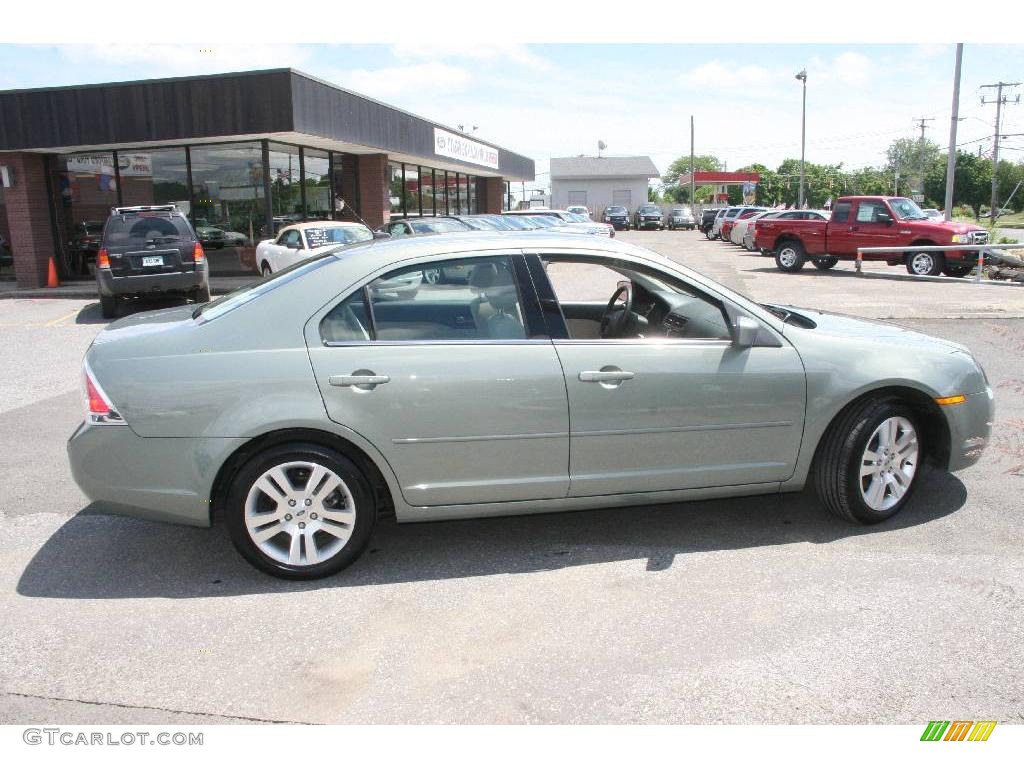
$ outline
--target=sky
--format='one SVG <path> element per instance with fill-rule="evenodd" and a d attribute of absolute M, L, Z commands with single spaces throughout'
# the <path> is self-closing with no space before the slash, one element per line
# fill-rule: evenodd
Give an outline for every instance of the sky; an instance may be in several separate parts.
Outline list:
<path fill-rule="evenodd" d="M 598 140 L 606 142 L 608 155 L 648 155 L 663 172 L 674 159 L 689 153 L 689 118 L 695 116 L 697 154 L 715 154 L 732 170 L 756 161 L 772 167 L 800 153 L 801 84 L 793 75 L 807 69 L 807 161 L 817 163 L 841 163 L 848 169 L 884 163 L 885 148 L 896 138 L 921 136 L 916 120 L 927 117 L 926 136 L 944 147 L 948 144 L 955 46 L 951 44 L 872 45 L 644 44 L 563 44 L 475 43 L 464 45 L 350 44 L 216 45 L 202 53 L 197 45 L 123 44 L 0 45 L 0 89 L 80 84 L 289 66 L 449 126 L 463 126 L 477 138 L 536 159 L 538 188 L 547 185 L 548 158 L 597 153 Z M 972 151 L 990 148 L 996 106 L 980 104 L 981 85 L 1000 81 L 1024 81 L 1024 45 L 964 45 L 959 142 Z M 1024 133 L 1024 102 L 1005 107 L 1001 133 Z M 1024 135 L 1005 139 L 1005 159 L 1024 160 Z"/>

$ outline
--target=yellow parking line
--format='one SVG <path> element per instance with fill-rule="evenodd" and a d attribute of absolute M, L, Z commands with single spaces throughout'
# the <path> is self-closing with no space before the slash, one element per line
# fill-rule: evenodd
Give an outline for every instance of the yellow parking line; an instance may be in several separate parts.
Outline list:
<path fill-rule="evenodd" d="M 79 313 L 79 310 L 74 310 L 76 311 L 71 312 L 66 315 L 46 323 L 45 322 L 45 327 L 51 327 L 56 326 L 69 319 L 75 316 Z"/>

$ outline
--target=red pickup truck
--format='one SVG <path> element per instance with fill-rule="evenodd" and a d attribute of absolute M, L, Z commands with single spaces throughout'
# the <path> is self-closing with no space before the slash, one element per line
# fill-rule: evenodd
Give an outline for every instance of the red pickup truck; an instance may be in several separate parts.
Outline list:
<path fill-rule="evenodd" d="M 902 247 L 920 245 L 944 246 L 960 243 L 978 245 L 987 243 L 988 233 L 983 228 L 952 221 L 946 222 L 929 219 L 913 201 L 903 197 L 852 196 L 839 198 L 834 205 L 829 221 L 763 218 L 757 222 L 755 247 L 774 255 L 778 269 L 787 272 L 798 272 L 809 259 L 818 269 L 829 270 L 841 259 L 855 260 L 858 247 Z M 894 251 L 890 253 L 865 253 L 862 259 L 884 261 L 891 265 L 904 264 L 911 275 L 937 275 L 941 273 L 956 277 L 967 276 L 977 262 L 977 253 L 973 251 Z"/>

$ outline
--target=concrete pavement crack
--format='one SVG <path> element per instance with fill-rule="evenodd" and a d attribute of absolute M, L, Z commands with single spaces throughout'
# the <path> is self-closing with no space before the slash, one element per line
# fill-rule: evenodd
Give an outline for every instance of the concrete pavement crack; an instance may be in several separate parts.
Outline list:
<path fill-rule="evenodd" d="M 19 697 L 39 700 L 82 704 L 100 706 L 108 706 L 127 709 L 150 710 L 177 714 L 240 720 L 258 723 L 312 725 L 319 724 L 310 722 L 251 717 L 242 715 L 229 715 L 217 713 L 176 709 L 147 705 L 137 705 L 81 699 L 38 695 L 9 691 L 2 691 L 0 695 Z"/>

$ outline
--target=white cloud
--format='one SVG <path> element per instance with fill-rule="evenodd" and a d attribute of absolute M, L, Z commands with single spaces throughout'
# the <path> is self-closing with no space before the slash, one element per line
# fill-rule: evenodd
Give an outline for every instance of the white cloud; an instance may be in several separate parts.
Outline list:
<path fill-rule="evenodd" d="M 872 65 L 871 60 L 863 54 L 847 51 L 837 56 L 832 63 L 829 73 L 841 82 L 847 84 L 863 84 L 869 81 Z"/>
<path fill-rule="evenodd" d="M 299 68 L 311 58 L 307 47 L 295 45 L 211 45 L 197 43 L 193 44 L 147 44 L 59 45 L 60 53 L 72 63 L 112 66 L 124 71 L 126 80 L 149 76 L 167 76 L 287 67 Z"/>
<path fill-rule="evenodd" d="M 767 69 L 756 65 L 746 65 L 737 67 L 725 65 L 718 60 L 715 60 L 686 71 L 677 77 L 677 82 L 684 87 L 707 89 L 711 87 L 718 89 L 724 89 L 741 86 L 757 87 L 767 85 L 776 80 L 777 76 Z"/>
<path fill-rule="evenodd" d="M 527 46 L 513 43 L 489 43 L 475 42 L 466 46 L 448 45 L 441 48 L 417 42 L 396 44 L 392 46 L 392 53 L 397 58 L 403 60 L 428 59 L 432 60 L 445 59 L 465 59 L 495 64 L 523 66 L 538 71 L 551 70 L 550 62 L 530 50 Z"/>
<path fill-rule="evenodd" d="M 336 72 L 325 79 L 372 97 L 382 99 L 393 98 L 409 92 L 426 91 L 432 96 L 461 91 L 467 87 L 472 79 L 470 73 L 465 69 L 434 61 L 404 66 L 396 66 L 373 69 L 356 69 Z"/>

